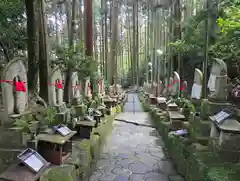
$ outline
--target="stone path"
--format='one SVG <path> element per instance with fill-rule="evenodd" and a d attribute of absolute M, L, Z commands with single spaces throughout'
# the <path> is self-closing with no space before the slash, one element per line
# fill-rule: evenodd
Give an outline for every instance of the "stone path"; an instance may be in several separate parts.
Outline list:
<path fill-rule="evenodd" d="M 119 121 L 115 121 L 114 129 L 105 146 L 96 165 L 96 170 L 88 180 L 91 181 L 184 181 L 175 171 L 172 166 L 172 164 L 168 157 L 164 153 L 164 144 L 161 138 L 155 129 L 147 126 L 139 126 Z M 141 112 L 142 110 L 138 99 L 137 94 L 129 94 L 128 97 L 129 98 L 125 106 L 124 113 L 117 116 L 117 119 L 124 119 L 131 122 L 137 122 L 141 124 L 150 124 L 150 122 L 147 113 Z M 135 115 L 133 112 L 133 102 L 135 105 Z"/>

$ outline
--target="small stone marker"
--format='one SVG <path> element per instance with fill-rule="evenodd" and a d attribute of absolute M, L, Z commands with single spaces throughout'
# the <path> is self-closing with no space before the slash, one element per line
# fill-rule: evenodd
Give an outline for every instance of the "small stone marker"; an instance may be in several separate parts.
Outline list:
<path fill-rule="evenodd" d="M 171 95 L 177 97 L 179 97 L 180 93 L 180 80 L 181 82 L 179 74 L 175 71 L 173 73 L 173 80 L 172 84 L 170 84 L 172 88 L 171 89 Z"/>
<path fill-rule="evenodd" d="M 55 106 L 63 103 L 63 89 L 61 88 L 59 88 L 59 83 L 62 83 L 63 81 L 63 76 L 62 76 L 60 68 L 56 67 L 52 70 L 52 73 L 50 75 L 50 83 L 54 85 L 53 86 L 49 86 L 49 90 L 50 98 L 49 103 L 51 106 Z"/>
<path fill-rule="evenodd" d="M 202 80 L 203 76 L 202 72 L 198 69 L 195 69 L 194 78 L 194 83 L 192 87 L 191 96 L 192 99 L 199 99 L 201 98 L 202 88 Z"/>

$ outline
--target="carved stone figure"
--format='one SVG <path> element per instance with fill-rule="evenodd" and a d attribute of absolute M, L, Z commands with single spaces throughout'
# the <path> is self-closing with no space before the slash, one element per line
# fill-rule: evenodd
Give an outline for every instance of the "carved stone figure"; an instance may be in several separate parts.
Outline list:
<path fill-rule="evenodd" d="M 26 69 L 23 63 L 24 59 L 20 57 L 14 59 L 7 64 L 2 73 L 2 75 L 1 79 L 3 80 L 1 84 L 2 86 L 2 92 L 4 111 L 4 119 L 6 120 L 9 115 L 16 114 L 22 114 L 26 110 L 28 102 L 27 81 L 27 74 Z"/>

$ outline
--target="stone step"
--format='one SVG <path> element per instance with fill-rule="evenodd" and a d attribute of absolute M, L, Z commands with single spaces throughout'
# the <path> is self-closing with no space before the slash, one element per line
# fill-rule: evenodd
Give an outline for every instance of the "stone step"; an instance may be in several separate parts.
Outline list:
<path fill-rule="evenodd" d="M 209 137 L 197 136 L 196 139 L 198 143 L 202 145 L 207 146 L 209 142 Z"/>

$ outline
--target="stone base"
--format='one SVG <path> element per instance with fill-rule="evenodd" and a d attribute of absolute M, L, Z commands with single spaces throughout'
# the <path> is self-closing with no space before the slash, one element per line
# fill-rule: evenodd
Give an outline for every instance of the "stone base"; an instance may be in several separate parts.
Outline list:
<path fill-rule="evenodd" d="M 198 99 L 191 99 L 192 104 L 193 104 L 196 109 L 196 112 L 200 112 L 201 107 L 201 103 L 202 101 Z"/>
<path fill-rule="evenodd" d="M 218 140 L 216 139 L 211 139 L 210 142 L 209 146 L 213 153 L 214 153 L 218 156 L 221 161 L 225 162 L 229 162 L 238 163 L 240 160 L 240 150 L 225 149 L 220 147 L 218 144 Z"/>
<path fill-rule="evenodd" d="M 171 120 L 171 128 L 173 131 L 178 130 L 183 128 L 183 121 L 179 120 Z"/>
<path fill-rule="evenodd" d="M 77 127 L 76 125 L 77 133 L 79 134 L 77 134 L 80 138 L 89 139 L 91 138 L 91 135 L 93 127 L 92 126 L 88 126 L 78 125 Z"/>
<path fill-rule="evenodd" d="M 14 149 L 25 148 L 27 143 L 27 141 L 30 137 L 30 135 L 25 134 L 27 133 L 23 133 L 18 129 L 16 129 L 0 128 L 0 148 L 5 148 Z"/>
<path fill-rule="evenodd" d="M 150 95 L 149 99 L 149 103 L 153 105 L 157 105 L 157 98 L 155 97 L 151 97 Z"/>
<path fill-rule="evenodd" d="M 0 152 L 0 173 L 4 172 L 9 166 L 15 163 L 16 163 L 17 159 L 17 155 L 18 155 L 24 150 L 22 149 L 2 149 L 1 147 Z"/>
<path fill-rule="evenodd" d="M 212 123 L 211 122 L 207 120 L 208 121 L 198 120 L 192 120 L 194 121 L 189 121 L 189 128 L 190 134 L 193 138 L 200 137 L 208 137 L 210 136 L 211 126 Z"/>
<path fill-rule="evenodd" d="M 221 103 L 213 102 L 209 101 L 209 114 L 211 114 L 207 116 L 211 116 L 216 114 L 219 113 L 222 109 L 227 108 L 231 108 L 233 107 L 232 104 L 228 103 L 224 102 L 226 103 Z"/>

